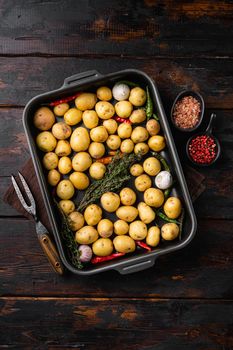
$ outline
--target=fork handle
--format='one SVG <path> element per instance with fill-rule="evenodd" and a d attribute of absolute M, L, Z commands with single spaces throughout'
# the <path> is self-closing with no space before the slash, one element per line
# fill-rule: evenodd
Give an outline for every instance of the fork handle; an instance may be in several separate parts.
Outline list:
<path fill-rule="evenodd" d="M 40 234 L 38 238 L 41 246 L 51 265 L 55 272 L 61 275 L 64 273 L 64 267 L 61 261 L 56 248 L 54 244 L 51 240 L 47 233 L 42 233 L 44 234 Z"/>

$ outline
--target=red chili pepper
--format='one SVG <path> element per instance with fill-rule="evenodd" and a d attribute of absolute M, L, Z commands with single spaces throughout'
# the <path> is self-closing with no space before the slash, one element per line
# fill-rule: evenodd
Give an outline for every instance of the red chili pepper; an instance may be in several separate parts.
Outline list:
<path fill-rule="evenodd" d="M 131 124 L 131 121 L 128 119 L 122 118 L 118 116 L 114 116 L 116 117 L 113 117 L 117 122 Z"/>
<path fill-rule="evenodd" d="M 97 264 L 103 262 L 112 260 L 125 255 L 125 253 L 114 253 L 108 256 L 102 257 L 97 256 L 91 259 L 91 263 L 93 264 Z"/>
<path fill-rule="evenodd" d="M 150 247 L 145 243 L 141 241 L 136 241 L 136 245 L 149 251 L 151 251 L 151 247 Z"/>
<path fill-rule="evenodd" d="M 49 106 L 56 106 L 60 104 L 69 102 L 73 100 L 80 95 L 80 93 L 76 93 L 75 95 L 70 96 L 63 99 L 57 100 L 49 103 Z"/>
<path fill-rule="evenodd" d="M 213 161 L 216 156 L 216 150 L 217 146 L 213 138 L 209 136 L 205 135 L 201 135 L 196 137 L 191 140 L 189 147 L 189 153 L 194 162 L 201 164 L 209 164 Z"/>

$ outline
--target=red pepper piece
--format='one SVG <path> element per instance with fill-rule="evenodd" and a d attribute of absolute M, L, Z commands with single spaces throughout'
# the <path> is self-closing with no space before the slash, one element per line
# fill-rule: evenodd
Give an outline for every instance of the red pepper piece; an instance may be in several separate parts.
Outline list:
<path fill-rule="evenodd" d="M 136 245 L 149 251 L 153 250 L 150 248 L 152 247 L 150 247 L 145 243 L 141 241 L 136 241 Z"/>
<path fill-rule="evenodd" d="M 76 94 L 68 97 L 67 97 L 63 99 L 57 100 L 50 103 L 49 102 L 49 106 L 56 106 L 60 104 L 69 102 L 73 100 L 81 94 L 79 93 Z"/>
<path fill-rule="evenodd" d="M 91 263 L 93 264 L 97 264 L 103 262 L 112 260 L 125 255 L 125 253 L 114 253 L 108 256 L 102 257 L 97 256 L 91 259 Z"/>
<path fill-rule="evenodd" d="M 113 117 L 117 122 L 131 124 L 131 121 L 128 119 L 123 118 L 116 116 L 114 117 Z"/>

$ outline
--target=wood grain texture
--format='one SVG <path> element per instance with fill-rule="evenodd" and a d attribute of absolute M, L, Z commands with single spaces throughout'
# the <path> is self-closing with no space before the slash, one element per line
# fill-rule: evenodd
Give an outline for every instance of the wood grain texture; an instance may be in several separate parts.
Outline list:
<path fill-rule="evenodd" d="M 147 301 L 139 299 L 78 299 L 74 298 L 68 299 L 58 299 L 36 298 L 32 299 L 10 298 L 0 298 L 0 327 L 5 330 L 0 335 L 0 346 L 4 348 L 19 349 L 18 345 L 27 350 L 33 343 L 33 349 L 95 349 L 102 347 L 107 350 L 114 349 L 155 349 L 171 350 L 184 350 L 209 349 L 220 350 L 224 349 L 229 350 L 233 348 L 232 325 L 233 302 L 227 301 L 172 300 L 164 300 L 152 299 Z"/>
<path fill-rule="evenodd" d="M 68 274 L 62 278 L 54 274 L 40 248 L 34 229 L 34 222 L 18 219 L 0 220 L 0 296 L 14 295 L 31 296 L 43 296 L 116 297 L 133 297 L 146 298 L 150 297 L 171 298 L 216 298 L 233 299 L 233 281 L 232 277 L 233 261 L 233 244 L 232 221 L 205 220 L 199 222 L 198 231 L 192 243 L 186 248 L 171 255 L 167 255 L 158 259 L 153 268 L 133 274 L 124 276 L 114 271 L 87 277 Z"/>
<path fill-rule="evenodd" d="M 233 56 L 232 46 L 228 44 L 232 40 L 233 24 L 233 5 L 231 1 L 208 1 L 204 0 L 192 1 L 162 1 L 148 0 L 142 1 L 124 0 L 111 0 L 111 7 L 108 0 L 96 1 L 78 1 L 66 0 L 36 1 L 26 2 L 22 0 L 1 0 L 0 5 L 0 11 L 2 15 L 0 42 L 1 55 L 26 55 L 30 54 L 57 55 L 104 55 L 131 56 L 135 57 L 162 56 L 167 57 L 182 56 L 200 57 Z"/>
<path fill-rule="evenodd" d="M 190 88 L 200 91 L 203 95 L 207 108 L 217 108 L 228 109 L 233 108 L 233 78 L 232 67 L 233 59 L 214 59 L 214 60 L 194 58 L 182 59 L 178 58 L 170 59 L 144 59 L 136 60 L 132 58 L 101 58 L 83 59 L 70 57 L 60 58 L 24 57 L 12 58 L 0 57 L 0 105 L 24 106 L 31 98 L 41 93 L 46 92 L 61 86 L 65 78 L 74 74 L 92 69 L 96 69 L 103 74 L 112 72 L 128 68 L 136 68 L 142 70 L 147 73 L 157 82 L 159 90 L 164 101 L 173 101 L 178 92 L 186 88 Z"/>

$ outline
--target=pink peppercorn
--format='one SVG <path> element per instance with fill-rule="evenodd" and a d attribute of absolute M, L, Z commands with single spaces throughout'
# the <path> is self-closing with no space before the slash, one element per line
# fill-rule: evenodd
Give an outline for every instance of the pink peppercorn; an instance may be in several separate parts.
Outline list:
<path fill-rule="evenodd" d="M 215 158 L 217 154 L 217 146 L 214 139 L 210 136 L 206 135 L 201 135 L 192 139 L 188 147 L 189 154 L 192 160 L 197 163 L 200 164 L 208 164 L 212 163 Z"/>

